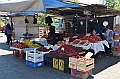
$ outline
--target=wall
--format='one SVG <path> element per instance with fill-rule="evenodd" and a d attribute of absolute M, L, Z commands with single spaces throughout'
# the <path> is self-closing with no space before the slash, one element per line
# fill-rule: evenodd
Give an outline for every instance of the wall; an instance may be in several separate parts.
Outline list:
<path fill-rule="evenodd" d="M 24 33 L 25 35 L 26 31 L 26 24 L 28 27 L 28 33 L 33 34 L 34 37 L 39 37 L 39 32 L 38 28 L 39 28 L 37 24 L 33 24 L 33 17 L 31 16 L 27 16 L 27 18 L 29 22 L 27 25 L 24 20 L 24 16 L 20 16 L 18 17 L 14 17 L 14 27 L 15 35 L 15 39 L 19 40 L 21 36 L 22 38 Z"/>

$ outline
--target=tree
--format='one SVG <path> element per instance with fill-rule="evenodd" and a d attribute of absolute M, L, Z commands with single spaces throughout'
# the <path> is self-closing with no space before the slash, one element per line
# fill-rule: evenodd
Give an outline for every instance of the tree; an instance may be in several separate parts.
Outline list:
<path fill-rule="evenodd" d="M 106 5 L 110 8 L 117 10 L 120 10 L 120 0 L 105 0 L 106 2 L 106 4 L 104 5 Z"/>
<path fill-rule="evenodd" d="M 38 19 L 38 24 L 41 26 L 46 26 L 45 19 L 48 15 L 49 14 L 41 13 L 40 12 L 40 17 Z"/>

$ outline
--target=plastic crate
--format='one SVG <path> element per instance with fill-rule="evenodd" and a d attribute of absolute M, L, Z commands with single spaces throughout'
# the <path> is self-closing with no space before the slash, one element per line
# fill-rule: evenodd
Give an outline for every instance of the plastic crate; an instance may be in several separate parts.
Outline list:
<path fill-rule="evenodd" d="M 69 63 L 69 57 L 62 57 L 64 58 L 59 58 L 59 70 L 64 71 L 62 72 L 70 74 L 71 73 L 71 69 L 68 67 Z"/>
<path fill-rule="evenodd" d="M 64 60 L 60 59 L 59 60 L 59 70 L 65 71 L 64 70 Z"/>
<path fill-rule="evenodd" d="M 68 67 L 68 64 L 69 64 L 69 59 L 68 59 L 69 57 L 68 56 L 65 57 L 65 56 L 62 57 L 60 56 L 59 58 L 56 57 L 56 58 L 53 58 L 53 68 L 57 69 L 65 73 L 68 73 L 68 74 L 71 73 L 71 69 Z M 61 57 L 61 58 L 60 57 Z"/>
<path fill-rule="evenodd" d="M 86 72 L 75 70 L 77 69 L 71 69 L 71 75 L 79 78 L 86 79 L 91 75 L 92 75 L 92 70 L 84 71 Z"/>
<path fill-rule="evenodd" d="M 26 57 L 26 60 L 33 62 L 39 62 L 44 61 L 44 57 L 42 56 L 41 56 L 37 58 L 32 57 L 28 56 L 30 57 Z"/>
<path fill-rule="evenodd" d="M 44 66 L 44 61 L 38 62 L 31 62 L 26 60 L 26 65 L 36 68 L 41 67 L 39 66 Z"/>
<path fill-rule="evenodd" d="M 19 50 L 13 50 L 13 56 L 18 57 L 19 57 Z"/>
<path fill-rule="evenodd" d="M 15 50 L 14 48 L 13 52 L 13 56 L 20 58 L 25 59 L 26 55 L 26 53 L 22 50 Z"/>
<path fill-rule="evenodd" d="M 58 69 L 59 62 L 57 58 L 53 58 L 53 68 Z"/>
<path fill-rule="evenodd" d="M 19 58 L 25 59 L 26 55 L 26 53 L 22 50 L 20 50 L 19 53 Z"/>
<path fill-rule="evenodd" d="M 53 65 L 52 66 L 53 62 L 53 58 L 49 55 L 51 54 L 45 54 L 44 57 L 44 61 L 45 65 L 52 67 Z"/>
<path fill-rule="evenodd" d="M 33 62 L 39 62 L 44 61 L 44 55 L 49 52 L 44 52 L 36 51 L 36 49 L 32 50 L 26 51 L 26 60 Z"/>

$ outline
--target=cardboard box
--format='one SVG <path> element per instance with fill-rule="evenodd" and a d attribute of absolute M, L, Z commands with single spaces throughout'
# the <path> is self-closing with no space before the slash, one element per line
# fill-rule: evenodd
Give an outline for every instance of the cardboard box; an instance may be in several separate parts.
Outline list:
<path fill-rule="evenodd" d="M 119 45 L 119 41 L 114 41 L 114 47 L 118 47 Z"/>
<path fill-rule="evenodd" d="M 120 52 L 116 51 L 111 51 L 113 52 L 113 56 L 120 56 Z"/>
<path fill-rule="evenodd" d="M 116 25 L 116 29 L 115 30 L 116 32 L 120 32 L 120 24 L 118 25 Z"/>
<path fill-rule="evenodd" d="M 118 51 L 118 47 L 112 47 L 112 51 Z"/>
<path fill-rule="evenodd" d="M 120 35 L 114 35 L 114 40 L 119 40 L 120 39 Z"/>

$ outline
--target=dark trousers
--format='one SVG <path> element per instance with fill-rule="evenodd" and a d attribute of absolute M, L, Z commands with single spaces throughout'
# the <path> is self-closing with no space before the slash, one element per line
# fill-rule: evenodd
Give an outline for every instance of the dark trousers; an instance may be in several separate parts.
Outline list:
<path fill-rule="evenodd" d="M 106 52 L 108 56 L 111 52 L 112 54 L 112 43 L 107 43 L 109 44 L 109 48 L 106 48 Z"/>
<path fill-rule="evenodd" d="M 11 39 L 12 34 L 7 34 L 7 41 L 8 45 L 10 42 L 12 45 L 12 37 Z"/>
<path fill-rule="evenodd" d="M 55 45 L 56 43 L 56 35 L 54 34 L 50 36 L 50 41 L 52 45 Z"/>

